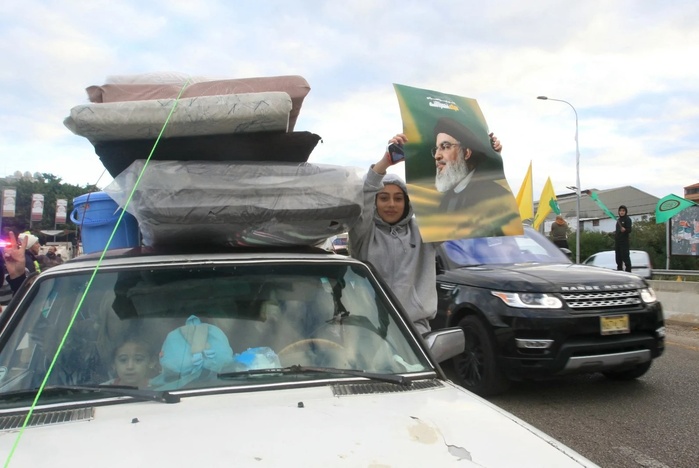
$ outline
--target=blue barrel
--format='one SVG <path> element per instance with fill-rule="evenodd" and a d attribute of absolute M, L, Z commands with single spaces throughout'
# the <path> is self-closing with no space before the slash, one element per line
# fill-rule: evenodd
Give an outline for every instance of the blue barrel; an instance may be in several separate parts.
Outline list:
<path fill-rule="evenodd" d="M 84 253 L 90 253 L 103 251 L 116 225 L 123 210 L 118 205 L 109 195 L 103 192 L 93 192 L 76 197 L 73 201 L 74 209 L 69 217 L 81 230 L 81 237 Z M 138 222 L 131 214 L 125 212 L 109 246 L 110 249 L 138 247 L 140 243 Z"/>

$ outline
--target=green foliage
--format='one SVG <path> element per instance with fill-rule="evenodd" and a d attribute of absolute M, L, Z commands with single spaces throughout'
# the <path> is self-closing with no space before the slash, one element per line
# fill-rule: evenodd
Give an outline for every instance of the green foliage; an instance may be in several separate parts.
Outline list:
<path fill-rule="evenodd" d="M 31 229 L 36 235 L 41 230 L 63 229 L 74 232 L 77 227 L 70 221 L 69 216 L 73 209 L 73 199 L 86 193 L 99 190 L 95 185 L 87 185 L 83 187 L 63 183 L 61 178 L 49 173 L 37 174 L 33 178 L 25 177 L 18 179 L 0 179 L 0 190 L 7 188 L 14 188 L 17 192 L 15 218 L 2 218 L 2 228 L 3 234 L 11 230 L 16 233 Z M 41 221 L 30 222 L 32 194 L 44 194 L 44 209 L 43 216 Z M 54 226 L 57 199 L 66 199 L 68 203 L 68 218 L 65 224 Z M 47 240 L 44 235 L 39 235 L 43 242 Z"/>
<path fill-rule="evenodd" d="M 666 239 L 665 224 L 656 224 L 654 216 L 651 220 L 634 221 L 630 238 L 630 249 L 641 250 L 648 252 L 652 265 L 656 268 L 664 269 L 666 265 Z"/>

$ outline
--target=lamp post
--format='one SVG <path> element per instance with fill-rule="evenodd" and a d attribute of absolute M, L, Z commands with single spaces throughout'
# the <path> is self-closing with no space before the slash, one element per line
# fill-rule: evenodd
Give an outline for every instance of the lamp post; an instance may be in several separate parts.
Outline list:
<path fill-rule="evenodd" d="M 564 100 L 549 98 L 546 96 L 538 96 L 537 99 L 542 100 L 548 100 L 562 102 L 571 107 L 575 115 L 575 132 L 576 154 L 576 263 L 580 264 L 580 204 L 581 196 L 580 173 L 579 168 L 580 158 L 578 138 L 578 115 L 574 106 L 570 103 Z"/>

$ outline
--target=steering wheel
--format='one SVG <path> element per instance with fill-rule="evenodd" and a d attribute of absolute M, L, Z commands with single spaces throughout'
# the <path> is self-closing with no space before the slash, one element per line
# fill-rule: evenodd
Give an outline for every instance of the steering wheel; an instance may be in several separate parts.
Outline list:
<path fill-rule="evenodd" d="M 329 348 L 335 351 L 343 351 L 346 349 L 336 342 L 326 339 L 316 338 L 305 339 L 299 340 L 288 345 L 276 354 L 281 357 L 292 352 L 304 351 L 305 349 L 311 350 L 315 347 L 324 348 Z"/>

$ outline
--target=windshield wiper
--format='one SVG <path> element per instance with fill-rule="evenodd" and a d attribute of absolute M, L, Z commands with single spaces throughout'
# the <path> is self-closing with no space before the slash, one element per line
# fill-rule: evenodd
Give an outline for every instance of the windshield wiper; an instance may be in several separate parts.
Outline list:
<path fill-rule="evenodd" d="M 296 365 L 280 368 L 250 369 L 250 370 L 219 373 L 217 377 L 223 379 L 249 375 L 276 374 L 295 374 L 312 373 L 335 374 L 347 375 L 403 385 L 407 386 L 411 384 L 411 380 L 402 375 L 373 373 L 360 370 L 323 367 L 313 367 Z"/>
<path fill-rule="evenodd" d="M 136 399 L 166 403 L 177 403 L 181 400 L 179 396 L 171 394 L 166 391 L 157 391 L 137 388 L 132 386 L 114 385 L 53 385 L 44 387 L 42 395 L 47 394 L 52 395 L 73 392 L 82 392 L 105 393 L 113 394 L 121 396 L 128 396 Z M 17 399 L 30 397 L 34 397 L 38 391 L 38 388 L 7 392 L 0 394 L 0 400 Z"/>

